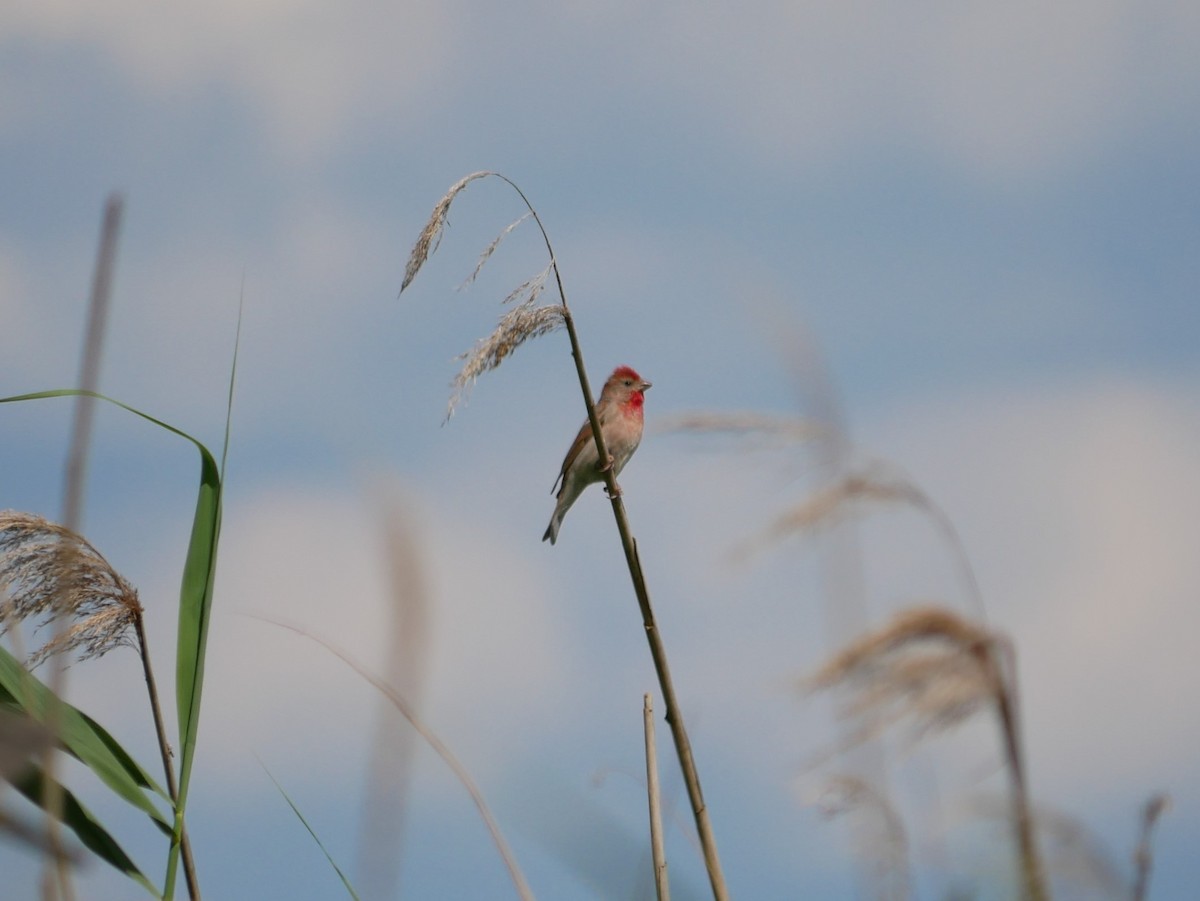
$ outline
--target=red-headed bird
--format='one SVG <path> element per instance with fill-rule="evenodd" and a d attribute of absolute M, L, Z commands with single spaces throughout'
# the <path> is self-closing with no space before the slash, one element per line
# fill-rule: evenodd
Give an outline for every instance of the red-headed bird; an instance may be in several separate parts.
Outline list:
<path fill-rule="evenodd" d="M 543 539 L 555 543 L 564 516 L 587 486 L 604 480 L 604 473 L 610 466 L 616 478 L 636 450 L 642 437 L 644 420 L 643 412 L 644 392 L 652 386 L 628 365 L 616 368 L 604 385 L 595 408 L 609 456 L 608 465 L 601 468 L 590 421 L 585 421 L 564 460 L 555 486 L 558 490 L 556 507 Z"/>

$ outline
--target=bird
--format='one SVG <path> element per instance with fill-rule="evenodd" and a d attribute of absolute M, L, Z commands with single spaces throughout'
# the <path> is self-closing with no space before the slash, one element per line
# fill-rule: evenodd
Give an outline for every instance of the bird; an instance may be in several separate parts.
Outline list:
<path fill-rule="evenodd" d="M 601 467 L 590 421 L 585 421 L 565 457 L 551 493 L 558 489 L 554 512 L 542 540 L 555 544 L 564 516 L 587 486 L 604 480 L 604 473 L 611 467 L 615 478 L 622 470 L 638 447 L 643 433 L 644 417 L 643 412 L 644 392 L 653 386 L 628 365 L 616 368 L 605 383 L 595 407 L 596 414 L 608 453 L 607 463 Z"/>

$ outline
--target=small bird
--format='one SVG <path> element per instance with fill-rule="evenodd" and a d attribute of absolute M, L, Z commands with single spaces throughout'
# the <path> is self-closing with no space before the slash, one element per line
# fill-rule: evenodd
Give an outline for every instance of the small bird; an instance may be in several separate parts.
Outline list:
<path fill-rule="evenodd" d="M 556 508 L 542 540 L 555 544 L 563 517 L 588 485 L 604 480 L 604 472 L 611 468 L 615 476 L 620 473 L 639 445 L 643 431 L 644 392 L 653 386 L 629 366 L 621 366 L 615 369 L 604 385 L 595 409 L 609 456 L 605 466 L 600 465 L 590 421 L 585 421 L 566 456 L 552 492 L 558 487 Z"/>

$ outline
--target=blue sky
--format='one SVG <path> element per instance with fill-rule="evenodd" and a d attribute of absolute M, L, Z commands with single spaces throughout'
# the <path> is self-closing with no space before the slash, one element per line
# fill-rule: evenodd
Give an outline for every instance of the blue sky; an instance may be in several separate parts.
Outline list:
<path fill-rule="evenodd" d="M 72 384 L 102 203 L 116 189 L 127 203 L 101 389 L 219 447 L 239 297 L 244 315 L 206 705 L 191 824 L 208 897 L 336 898 L 337 881 L 254 758 L 267 762 L 344 865 L 355 870 L 377 700 L 366 685 L 317 647 L 243 615 L 285 618 L 339 643 L 380 673 L 392 667 L 385 518 L 407 516 L 419 547 L 430 610 L 418 695 L 424 716 L 476 774 L 539 898 L 646 896 L 640 768 L 640 696 L 656 689 L 607 506 L 598 490 L 581 498 L 554 549 L 538 541 L 551 511 L 550 482 L 583 415 L 563 334 L 537 340 L 483 379 L 449 425 L 440 427 L 458 354 L 492 329 L 507 291 L 546 265 L 533 229 L 515 231 L 469 290 L 456 291 L 481 249 L 522 209 L 498 180 L 476 182 L 456 201 L 442 248 L 398 301 L 406 255 L 435 201 L 463 174 L 486 167 L 513 177 L 537 206 L 554 243 L 594 384 L 623 362 L 649 377 L 648 422 L 693 409 L 813 415 L 822 371 L 861 459 L 884 457 L 907 474 L 952 517 L 979 578 L 991 622 L 1016 641 L 1034 796 L 1092 828 L 1126 875 L 1139 804 L 1160 789 L 1176 800 L 1161 826 L 1154 898 L 1187 898 L 1196 880 L 1197 782 L 1197 561 L 1200 226 L 1200 12 L 1185 2 L 894 6 L 881 2 L 708 4 L 414 2 L 403 4 L 222 0 L 185 8 L 119 0 L 100 7 L 69 2 L 9 4 L 0 15 L 0 394 Z M 727 552 L 818 485 L 811 455 L 802 446 L 768 452 L 651 431 L 622 481 L 735 896 L 853 898 L 848 834 L 809 803 L 830 766 L 808 765 L 837 735 L 830 708 L 791 687 L 830 652 L 826 626 L 839 608 L 822 539 L 796 540 L 734 567 Z M 142 592 L 158 660 L 169 660 L 174 602 L 195 490 L 195 454 L 181 443 L 106 409 L 98 416 L 86 534 Z M 1000 789 L 994 738 L 983 723 L 915 749 L 892 747 L 890 789 L 905 815 L 923 899 L 993 867 L 971 799 Z M 504 897 L 504 873 L 464 793 L 431 753 L 419 749 L 399 860 L 401 896 Z M 919 599 L 965 605 L 949 552 L 928 522 L 910 511 L 878 510 L 858 526 L 862 583 L 872 623 Z M 67 403 L 6 407 L 0 420 L 0 505 L 58 515 Z M 149 761 L 155 759 L 131 654 L 72 669 L 71 695 Z M 158 865 L 156 838 L 97 793 L 88 796 L 152 874 Z M 667 846 L 679 897 L 703 897 L 704 877 L 680 828 Z M 122 881 L 94 866 L 80 877 L 87 898 L 129 898 Z M 3 848 L 6 883 L 37 893 L 32 861 Z M 678 793 L 664 732 L 662 770 Z"/>

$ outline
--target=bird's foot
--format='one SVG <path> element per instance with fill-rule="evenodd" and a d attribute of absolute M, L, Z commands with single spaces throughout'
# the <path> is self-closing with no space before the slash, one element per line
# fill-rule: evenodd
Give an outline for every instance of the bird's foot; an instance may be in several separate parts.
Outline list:
<path fill-rule="evenodd" d="M 610 491 L 607 485 L 604 486 L 605 494 L 611 499 L 613 499 L 622 496 L 622 491 L 618 483 L 614 482 L 614 490 Z"/>
<path fill-rule="evenodd" d="M 607 472 L 613 468 L 614 464 L 614 458 L 611 453 L 607 455 L 607 460 L 603 465 L 597 464 L 597 471 L 601 473 Z"/>

